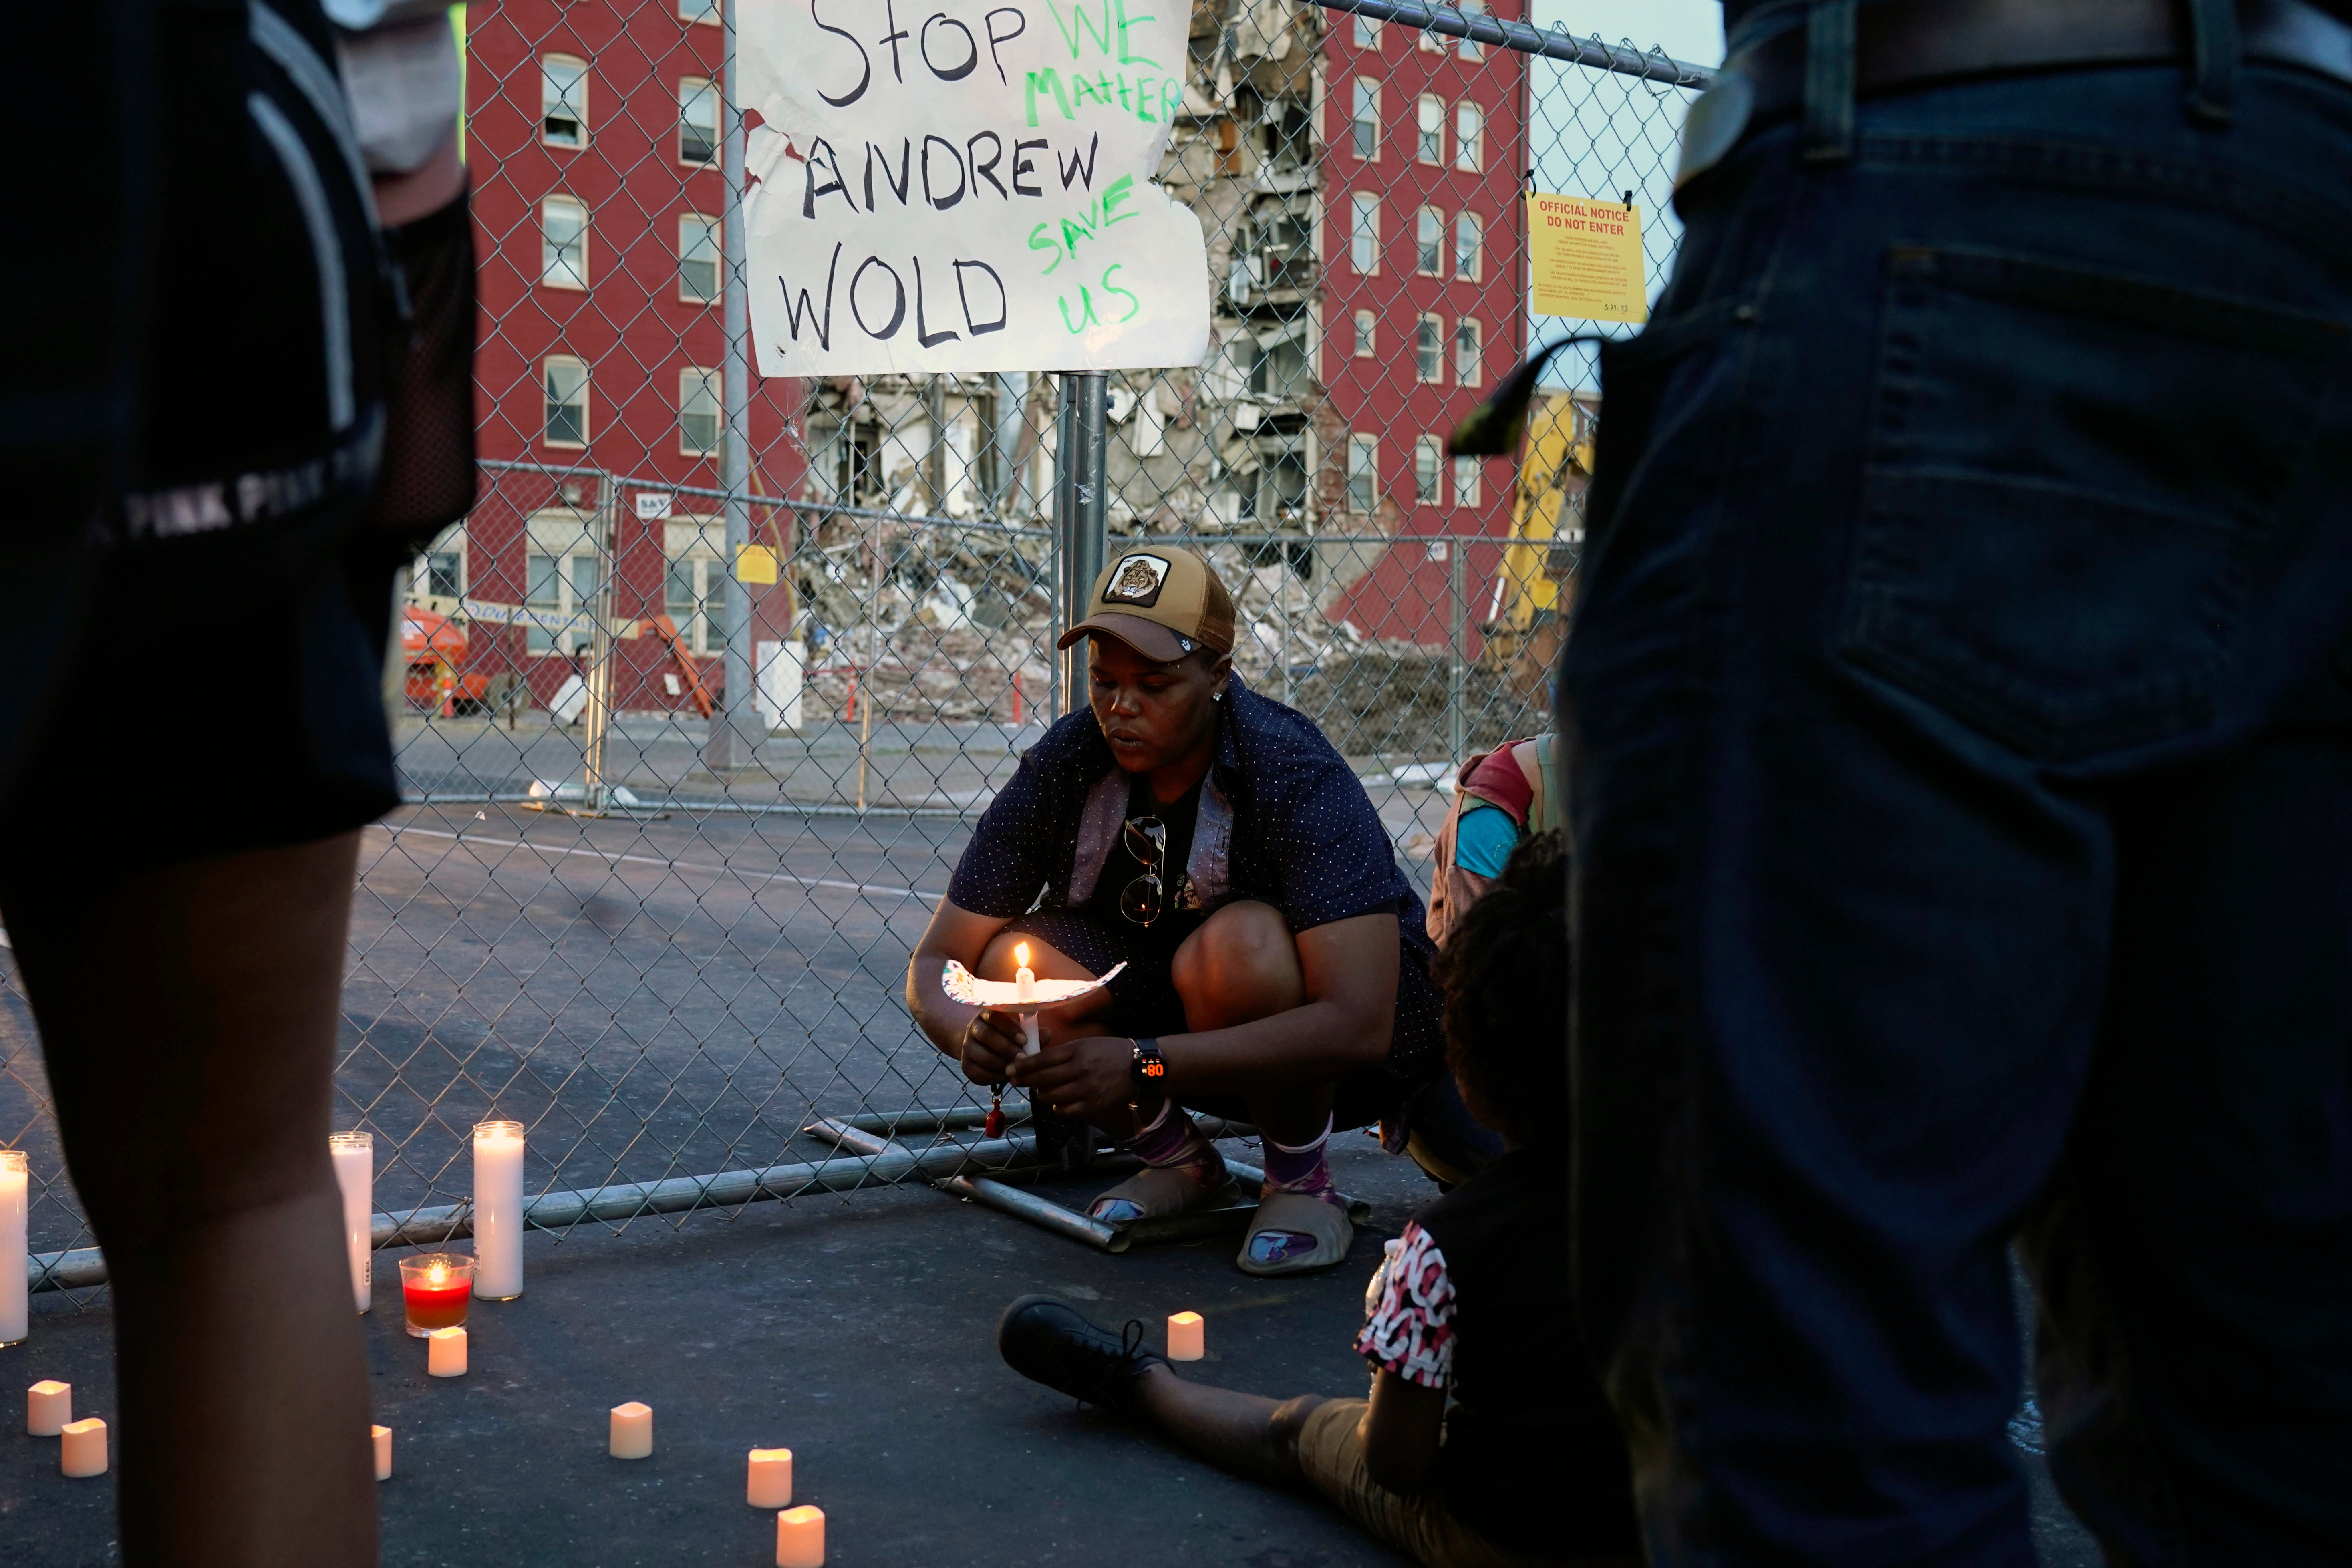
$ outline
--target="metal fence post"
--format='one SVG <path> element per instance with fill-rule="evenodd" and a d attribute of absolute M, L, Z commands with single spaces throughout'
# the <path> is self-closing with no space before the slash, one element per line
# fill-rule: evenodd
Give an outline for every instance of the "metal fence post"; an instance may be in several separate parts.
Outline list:
<path fill-rule="evenodd" d="M 744 135 L 738 88 L 738 0 L 723 0 L 722 174 L 726 189 L 722 242 L 722 328 L 726 344 L 721 392 L 724 421 L 721 447 L 725 559 L 719 565 L 730 580 L 720 616 L 724 639 L 722 690 L 710 718 L 704 763 L 712 771 L 748 764 L 756 760 L 766 726 L 758 721 L 747 587 L 737 575 L 737 563 L 750 540 L 748 437 L 751 369 L 749 351 L 746 239 L 740 202 L 744 178 Z"/>
<path fill-rule="evenodd" d="M 1106 550 L 1106 468 L 1107 465 L 1106 373 L 1095 372 L 1064 373 L 1055 517 L 1060 572 L 1058 627 L 1063 630 L 1083 619 L 1085 601 L 1103 566 Z M 1075 711 L 1085 701 L 1087 686 L 1086 647 L 1081 644 L 1058 656 L 1061 711 Z"/>
<path fill-rule="evenodd" d="M 618 517 L 614 476 L 606 471 L 597 475 L 598 497 L 595 528 L 600 581 L 599 592 L 586 610 L 592 620 L 584 721 L 583 810 L 590 815 L 603 812 L 608 797 L 604 752 L 610 725 L 614 688 L 614 627 L 617 605 Z"/>
<path fill-rule="evenodd" d="M 1452 647 L 1448 676 L 1448 756 L 1458 766 L 1467 752 L 1466 716 L 1465 711 L 1468 651 L 1468 632 L 1466 607 L 1466 572 L 1467 541 L 1457 538 L 1448 542 L 1448 615 Z"/>

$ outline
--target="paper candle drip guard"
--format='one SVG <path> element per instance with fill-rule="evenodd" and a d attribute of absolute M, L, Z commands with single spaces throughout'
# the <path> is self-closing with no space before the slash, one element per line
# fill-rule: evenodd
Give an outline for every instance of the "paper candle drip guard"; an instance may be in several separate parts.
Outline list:
<path fill-rule="evenodd" d="M 952 1001 L 1024 1015 L 1071 1002 L 1103 988 L 1126 967 L 1124 962 L 1093 980 L 1038 979 L 1029 983 L 1031 995 L 1023 998 L 1021 982 L 990 981 L 976 976 L 952 958 L 942 968 L 942 989 Z"/>

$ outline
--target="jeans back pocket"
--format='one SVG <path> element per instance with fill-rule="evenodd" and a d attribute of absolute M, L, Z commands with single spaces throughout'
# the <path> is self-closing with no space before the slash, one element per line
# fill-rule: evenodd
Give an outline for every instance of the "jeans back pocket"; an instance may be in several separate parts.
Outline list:
<path fill-rule="evenodd" d="M 2209 721 L 2246 599 L 2251 566 L 2280 507 L 2305 471 L 2326 389 L 2348 342 L 2344 322 L 2266 303 L 2035 258 L 1980 250 L 1898 247 L 1890 254 L 1857 537 L 1838 636 L 1843 657 L 2030 755 L 2062 761 L 2184 733 Z"/>

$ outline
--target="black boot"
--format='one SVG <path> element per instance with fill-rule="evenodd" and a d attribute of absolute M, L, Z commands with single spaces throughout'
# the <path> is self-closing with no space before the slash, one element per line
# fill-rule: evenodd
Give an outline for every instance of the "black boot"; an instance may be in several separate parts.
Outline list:
<path fill-rule="evenodd" d="M 1146 1329 L 1140 1321 L 1130 1320 L 1122 1334 L 1115 1335 L 1092 1324 L 1069 1304 L 1049 1295 L 1034 1294 L 1017 1299 L 1003 1313 L 998 1330 L 998 1348 L 1007 1364 L 1024 1376 L 1084 1402 L 1125 1413 L 1134 1408 L 1138 1379 L 1153 1365 L 1167 1365 L 1165 1357 L 1141 1348 Z"/>

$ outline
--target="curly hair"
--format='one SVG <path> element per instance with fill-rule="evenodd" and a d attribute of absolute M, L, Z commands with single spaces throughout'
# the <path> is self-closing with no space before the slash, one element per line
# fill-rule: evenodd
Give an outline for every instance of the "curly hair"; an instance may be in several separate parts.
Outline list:
<path fill-rule="evenodd" d="M 1448 1064 L 1460 1082 L 1472 1114 L 1520 1146 L 1556 1145 L 1567 1137 L 1569 1106 L 1565 1037 L 1570 989 L 1570 957 L 1566 917 L 1568 858 L 1559 832 L 1532 835 L 1515 849 L 1499 878 L 1459 919 L 1433 965 L 1433 977 L 1444 991 L 1444 1024 Z"/>

